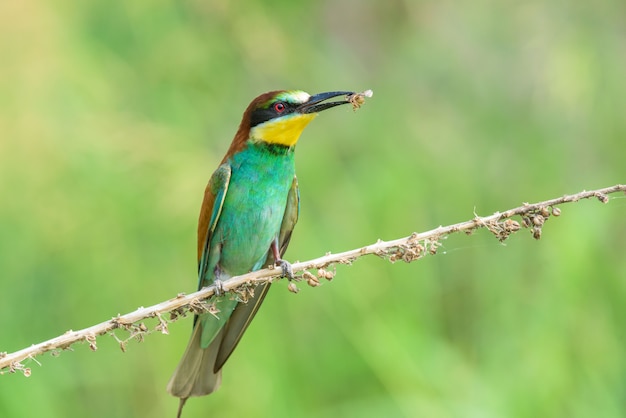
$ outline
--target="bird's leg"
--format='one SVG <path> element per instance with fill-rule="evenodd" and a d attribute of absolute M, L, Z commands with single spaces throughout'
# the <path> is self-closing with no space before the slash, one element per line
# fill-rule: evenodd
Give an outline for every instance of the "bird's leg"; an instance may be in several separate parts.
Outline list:
<path fill-rule="evenodd" d="M 219 278 L 221 277 L 221 270 L 218 265 L 216 265 L 214 270 L 214 274 L 215 280 L 214 278 L 213 284 L 215 287 L 215 296 L 222 296 L 225 292 L 224 288 L 223 283 Z"/>
<path fill-rule="evenodd" d="M 289 280 L 294 280 L 294 275 L 291 263 L 281 258 L 279 249 L 278 244 L 278 239 L 276 238 L 273 242 L 272 240 L 271 248 L 274 258 L 276 265 L 281 267 L 282 271 L 281 277 L 287 278 Z"/>

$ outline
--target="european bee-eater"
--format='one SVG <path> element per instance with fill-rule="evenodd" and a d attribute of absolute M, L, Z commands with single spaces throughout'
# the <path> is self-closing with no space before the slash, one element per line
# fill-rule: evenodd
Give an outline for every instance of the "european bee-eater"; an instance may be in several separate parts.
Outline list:
<path fill-rule="evenodd" d="M 282 266 L 284 276 L 292 275 L 290 264 L 282 259 L 299 215 L 299 194 L 294 163 L 294 150 L 302 131 L 321 111 L 349 102 L 358 107 L 363 99 L 353 92 L 328 92 L 312 96 L 302 91 L 273 91 L 261 95 L 253 100 L 246 110 L 234 139 L 220 165 L 211 177 L 206 188 L 199 218 L 198 235 L 199 289 L 235 276 L 276 264 Z M 217 296 L 212 299 L 219 313 L 205 313 L 195 316 L 193 332 L 185 352 L 167 387 L 169 393 L 181 399 L 178 417 L 187 398 L 210 394 L 220 386 L 221 370 L 260 306 L 269 288 L 269 284 L 261 284 L 254 287 L 253 296 L 245 303 L 230 295 Z M 346 96 L 342 101 L 325 101 L 339 96 Z"/>

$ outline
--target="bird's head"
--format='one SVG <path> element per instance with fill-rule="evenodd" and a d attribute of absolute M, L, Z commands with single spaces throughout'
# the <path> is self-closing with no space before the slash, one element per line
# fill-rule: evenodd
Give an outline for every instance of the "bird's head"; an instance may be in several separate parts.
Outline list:
<path fill-rule="evenodd" d="M 352 92 L 339 91 L 322 93 L 314 95 L 310 95 L 303 91 L 294 90 L 286 91 L 282 90 L 269 92 L 261 95 L 254 99 L 245 111 L 239 130 L 236 137 L 243 141 L 263 142 L 290 147 L 295 145 L 304 129 L 321 111 L 340 105 L 350 103 L 347 98 L 337 101 L 325 101 L 340 96 L 349 96 Z"/>

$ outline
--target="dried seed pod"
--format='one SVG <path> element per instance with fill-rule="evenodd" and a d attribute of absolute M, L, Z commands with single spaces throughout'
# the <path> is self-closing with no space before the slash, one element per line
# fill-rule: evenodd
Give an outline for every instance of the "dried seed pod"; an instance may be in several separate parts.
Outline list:
<path fill-rule="evenodd" d="M 433 241 L 431 242 L 430 243 L 429 248 L 428 250 L 430 255 L 436 255 L 438 248 L 441 244 L 437 241 Z"/>
<path fill-rule="evenodd" d="M 547 207 L 542 207 L 541 206 L 540 213 L 544 218 L 547 218 L 550 214 L 550 213 Z"/>
<path fill-rule="evenodd" d="M 539 240 L 541 237 L 542 232 L 542 228 L 539 226 L 535 226 L 533 229 L 533 238 L 537 240 Z"/>
<path fill-rule="evenodd" d="M 541 215 L 538 214 L 533 217 L 533 224 L 536 226 L 540 226 L 544 224 L 545 220 L 545 218 Z"/>
<path fill-rule="evenodd" d="M 84 337 L 85 341 L 89 344 L 89 348 L 93 351 L 97 351 L 96 337 L 95 334 L 90 333 Z"/>
<path fill-rule="evenodd" d="M 303 278 L 306 279 L 308 285 L 312 287 L 316 287 L 320 285 L 320 282 L 318 278 L 314 275 L 307 271 L 303 272 Z"/>
<path fill-rule="evenodd" d="M 329 280 L 329 281 L 333 279 L 335 275 L 336 274 L 332 271 L 329 271 L 323 268 L 319 268 L 321 269 L 318 269 L 318 277 L 320 277 Z"/>
<path fill-rule="evenodd" d="M 508 231 L 514 232 L 519 230 L 520 228 L 520 224 L 516 221 L 511 219 L 507 219 L 504 223 L 505 227 Z"/>
<path fill-rule="evenodd" d="M 556 207 L 553 207 L 552 210 L 552 215 L 556 217 L 560 216 L 561 215 L 561 211 L 560 208 Z"/>
<path fill-rule="evenodd" d="M 316 287 L 321 285 L 321 284 L 318 278 L 307 279 L 307 284 L 312 287 Z"/>
<path fill-rule="evenodd" d="M 299 290 L 295 283 L 293 282 L 289 282 L 288 286 L 288 290 L 293 293 L 295 294 L 299 292 Z"/>
<path fill-rule="evenodd" d="M 522 218 L 522 222 L 523 226 L 527 228 L 531 226 L 531 222 L 530 218 L 525 216 L 525 217 Z"/>

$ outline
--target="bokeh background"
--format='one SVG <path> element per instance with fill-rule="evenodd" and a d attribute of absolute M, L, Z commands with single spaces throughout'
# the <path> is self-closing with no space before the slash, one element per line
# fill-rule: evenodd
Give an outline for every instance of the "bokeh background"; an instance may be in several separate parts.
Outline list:
<path fill-rule="evenodd" d="M 203 187 L 227 148 L 248 102 L 263 91 L 280 88 L 310 91 L 374 89 L 375 94 L 358 113 L 344 107 L 324 113 L 303 134 L 296 153 L 303 207 L 287 259 L 303 260 L 421 231 L 531 202 L 626 181 L 626 6 L 619 0 L 555 2 L 536 1 L 258 1 L 236 2 L 191 0 L 139 2 L 1 1 L 0 7 L 0 351 L 11 352 L 74 329 L 79 329 L 196 288 L 195 228 Z M 448 238 L 438 254 L 409 265 L 368 258 L 338 269 L 335 281 L 292 295 L 283 281 L 274 286 L 255 322 L 226 366 L 222 388 L 211 397 L 189 400 L 184 417 L 623 417 L 626 410 L 626 201 L 622 194 L 604 205 L 592 200 L 564 206 L 562 218 L 549 220 L 538 242 L 525 229 L 502 245 L 485 232 Z M 165 385 L 186 344 L 191 328 L 190 319 L 170 325 L 170 335 L 152 334 L 142 343 L 131 342 L 123 354 L 112 337 L 100 337 L 96 354 L 83 344 L 68 352 L 28 362 L 33 376 L 0 375 L 0 417 L 173 417 L 178 403 L 165 392 Z"/>

